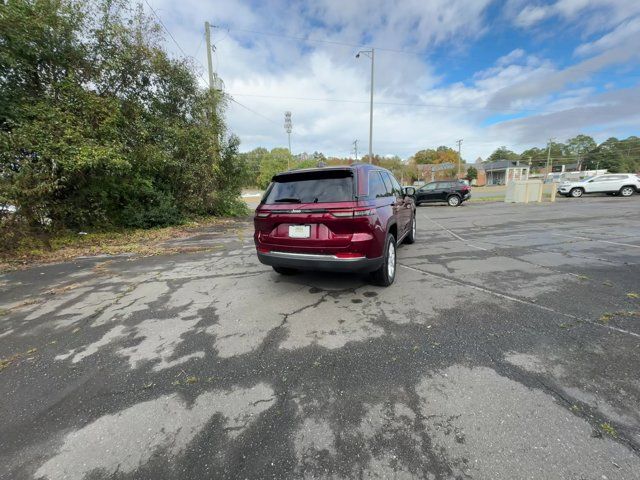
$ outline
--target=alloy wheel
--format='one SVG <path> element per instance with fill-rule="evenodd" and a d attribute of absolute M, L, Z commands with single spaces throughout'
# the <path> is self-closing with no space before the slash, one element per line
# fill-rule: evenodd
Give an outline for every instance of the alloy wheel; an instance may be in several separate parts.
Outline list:
<path fill-rule="evenodd" d="M 387 272 L 389 279 L 393 279 L 395 274 L 396 262 L 396 255 L 394 243 L 389 241 L 389 245 L 387 259 Z"/>

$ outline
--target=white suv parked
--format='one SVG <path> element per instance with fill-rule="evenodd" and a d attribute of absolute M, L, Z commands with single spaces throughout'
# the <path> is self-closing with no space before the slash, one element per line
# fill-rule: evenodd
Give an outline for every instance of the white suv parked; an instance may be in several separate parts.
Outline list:
<path fill-rule="evenodd" d="M 618 195 L 626 197 L 630 196 L 637 192 L 640 193 L 640 176 L 633 174 L 605 174 L 577 181 L 566 181 L 560 184 L 558 189 L 558 193 L 564 196 L 578 198 L 584 194 L 597 193 L 606 193 L 610 195 Z"/>

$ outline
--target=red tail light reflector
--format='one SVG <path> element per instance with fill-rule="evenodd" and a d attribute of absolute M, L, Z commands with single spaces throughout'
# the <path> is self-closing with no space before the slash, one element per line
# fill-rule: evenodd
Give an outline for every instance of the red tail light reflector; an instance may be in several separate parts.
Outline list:
<path fill-rule="evenodd" d="M 268 253 L 271 251 L 267 248 L 263 247 L 257 247 L 258 252 L 261 253 Z"/>
<path fill-rule="evenodd" d="M 364 255 L 360 253 L 348 252 L 341 252 L 335 254 L 335 257 L 343 259 L 362 258 L 364 258 Z"/>

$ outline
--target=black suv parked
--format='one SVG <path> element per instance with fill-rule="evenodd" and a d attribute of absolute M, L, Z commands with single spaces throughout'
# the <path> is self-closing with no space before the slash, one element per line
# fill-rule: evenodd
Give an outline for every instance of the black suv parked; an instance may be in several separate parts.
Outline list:
<path fill-rule="evenodd" d="M 453 180 L 454 181 L 437 181 L 429 183 L 416 190 L 415 199 L 416 207 L 422 203 L 445 202 L 454 207 L 460 205 L 471 197 L 470 187 L 461 182 Z"/>

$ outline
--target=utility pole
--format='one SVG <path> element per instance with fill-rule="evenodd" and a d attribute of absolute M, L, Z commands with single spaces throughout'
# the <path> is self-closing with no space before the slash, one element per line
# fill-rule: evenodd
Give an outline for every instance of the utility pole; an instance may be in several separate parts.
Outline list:
<path fill-rule="evenodd" d="M 370 101 L 370 111 L 369 146 L 369 163 L 372 163 L 373 158 L 372 145 L 372 139 L 373 117 L 373 106 L 374 84 L 374 59 L 375 51 L 372 47 L 371 52 L 371 78 Z"/>
<path fill-rule="evenodd" d="M 284 126 L 286 131 L 288 135 L 289 155 L 290 158 L 291 154 L 291 134 L 292 130 L 291 111 L 286 111 L 285 114 L 285 121 Z M 290 168 L 289 161 L 289 157 L 288 160 L 288 169 Z"/>
<path fill-rule="evenodd" d="M 460 139 L 456 141 L 456 142 L 458 146 L 458 174 L 457 178 L 459 178 L 461 173 L 461 160 L 462 162 L 461 155 L 461 145 L 463 141 L 463 139 Z"/>
<path fill-rule="evenodd" d="M 209 22 L 205 20 L 205 34 L 207 54 L 208 70 L 209 84 L 209 88 L 212 92 L 214 88 L 214 76 L 211 51 L 212 53 L 211 40 L 211 26 Z"/>
<path fill-rule="evenodd" d="M 373 48 L 370 50 L 365 50 L 361 51 L 356 54 L 356 58 L 360 58 L 360 54 L 364 54 L 371 59 L 371 65 L 370 98 L 370 109 L 369 142 L 369 163 L 372 163 L 373 156 L 372 147 L 372 139 L 373 117 L 373 105 L 374 83 L 374 67 L 375 49 Z"/>
<path fill-rule="evenodd" d="M 354 140 L 353 145 L 354 145 L 355 159 L 356 163 L 358 160 L 358 145 L 357 147 L 358 139 Z"/>
<path fill-rule="evenodd" d="M 553 139 L 554 138 L 550 138 L 548 142 L 548 153 L 547 160 L 545 168 L 545 184 L 548 177 L 551 169 L 551 158 L 550 156 L 551 146 Z"/>

